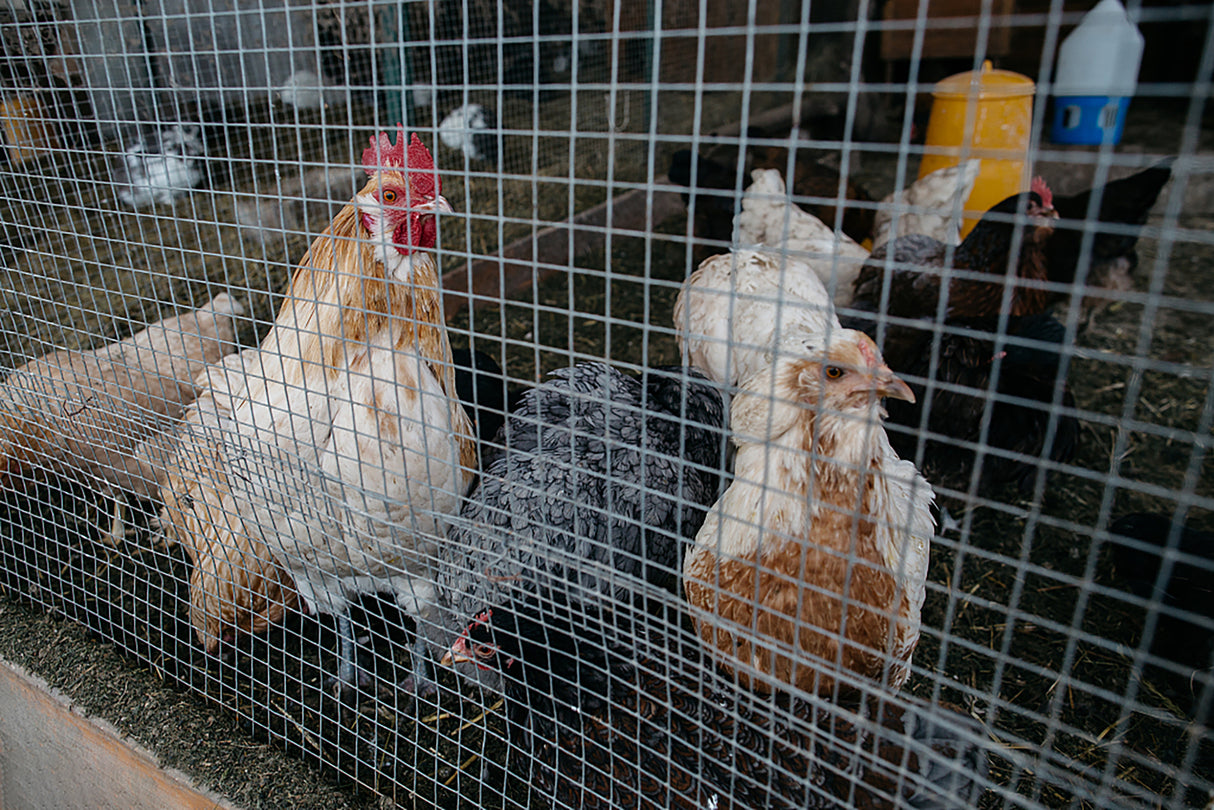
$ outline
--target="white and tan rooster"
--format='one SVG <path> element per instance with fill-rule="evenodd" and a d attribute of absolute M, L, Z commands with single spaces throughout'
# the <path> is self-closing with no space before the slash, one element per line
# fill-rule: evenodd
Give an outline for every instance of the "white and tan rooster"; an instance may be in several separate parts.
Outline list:
<path fill-rule="evenodd" d="M 429 562 L 445 532 L 444 516 L 454 513 L 474 474 L 476 461 L 471 425 L 456 396 L 449 343 L 441 313 L 439 280 L 433 255 L 437 233 L 436 215 L 449 210 L 430 153 L 415 135 L 406 148 L 403 126 L 394 145 L 384 132 L 362 154 L 369 181 L 314 242 L 300 264 L 274 326 L 259 348 L 230 359 L 215 377 L 212 390 L 188 416 L 180 452 L 163 485 L 166 528 L 191 551 L 197 565 L 191 593 L 193 626 L 205 645 L 213 649 L 230 630 L 259 630 L 282 613 L 297 594 L 307 610 L 337 618 L 341 649 L 337 683 L 345 690 L 357 684 L 355 641 L 348 613 L 350 598 L 359 593 L 389 593 L 421 625 L 433 619 L 434 591 Z"/>

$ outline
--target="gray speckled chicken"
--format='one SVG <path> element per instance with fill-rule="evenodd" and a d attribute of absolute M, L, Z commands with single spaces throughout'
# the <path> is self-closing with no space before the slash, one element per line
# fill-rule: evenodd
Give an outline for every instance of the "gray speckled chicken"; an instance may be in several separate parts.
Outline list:
<path fill-rule="evenodd" d="M 685 542 L 693 539 L 719 492 L 719 472 L 723 456 L 725 412 L 721 395 L 699 372 L 678 367 L 658 367 L 639 380 L 599 362 L 554 371 L 547 382 L 525 393 L 498 437 L 505 449 L 485 459 L 480 486 L 464 501 L 459 518 L 452 518 L 440 565 L 439 585 L 448 605 L 461 617 L 538 585 L 579 592 L 629 602 L 645 592 L 644 581 L 661 588 L 673 588 Z"/>

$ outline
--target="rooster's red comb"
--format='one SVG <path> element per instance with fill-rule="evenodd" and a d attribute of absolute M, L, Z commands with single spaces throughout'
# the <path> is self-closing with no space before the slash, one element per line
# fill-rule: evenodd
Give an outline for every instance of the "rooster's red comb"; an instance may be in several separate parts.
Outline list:
<path fill-rule="evenodd" d="M 406 137 L 403 124 L 398 124 L 396 144 L 392 143 L 388 132 L 383 132 L 370 139 L 370 145 L 363 153 L 362 160 L 364 168 L 368 175 L 373 175 L 382 168 L 407 169 L 412 192 L 423 199 L 433 198 L 439 192 L 433 158 L 427 147 L 414 132 L 406 147 Z"/>
<path fill-rule="evenodd" d="M 1044 179 L 1040 176 L 1034 176 L 1029 189 L 1040 197 L 1045 208 L 1052 208 L 1052 192 Z"/>

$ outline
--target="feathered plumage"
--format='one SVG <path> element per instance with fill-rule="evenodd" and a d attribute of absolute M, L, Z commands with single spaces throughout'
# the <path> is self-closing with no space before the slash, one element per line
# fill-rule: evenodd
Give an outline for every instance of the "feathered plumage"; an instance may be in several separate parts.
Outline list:
<path fill-rule="evenodd" d="M 166 486 L 165 522 L 177 539 L 198 555 L 212 555 L 215 579 L 224 589 L 247 598 L 255 582 L 281 581 L 279 577 L 261 576 L 265 565 L 285 568 L 308 611 L 337 616 L 343 646 L 339 681 L 346 687 L 353 683 L 353 641 L 346 613 L 350 593 L 389 591 L 413 616 L 435 608 L 432 578 L 427 566 L 445 532 L 444 516 L 454 513 L 475 471 L 475 448 L 467 415 L 456 398 L 451 352 L 441 314 L 441 297 L 434 259 L 426 252 L 436 244 L 436 213 L 447 210 L 430 153 L 415 136 L 407 148 L 402 127 L 395 145 L 382 133 L 362 155 L 369 182 L 315 242 L 302 260 L 274 326 L 257 351 L 245 354 L 238 368 L 229 365 L 214 416 L 225 441 L 208 440 L 215 431 L 187 431 Z M 265 476 L 300 468 L 311 485 L 285 504 L 274 502 L 275 486 L 239 488 L 232 482 L 246 453 L 254 451 L 267 457 Z M 209 645 L 221 634 L 214 631 L 235 615 L 241 629 L 256 629 L 256 622 L 244 623 L 251 605 L 196 618 L 195 629 Z M 329 515 L 333 502 L 360 518 L 338 532 L 318 530 L 313 515 Z M 259 543 L 271 557 L 263 566 L 243 567 L 244 558 L 264 559 Z M 220 597 L 206 591 L 192 602 L 209 604 Z"/>
<path fill-rule="evenodd" d="M 690 188 L 684 195 L 685 202 L 690 202 L 690 190 L 696 194 L 695 236 L 700 240 L 728 241 L 732 229 L 739 187 L 745 188 L 753 170 L 770 169 L 785 173 L 788 163 L 788 147 L 751 145 L 740 167 L 736 161 L 727 165 L 683 149 L 672 154 L 668 175 L 672 182 Z M 835 201 L 842 187 L 845 201 L 871 203 L 872 199 L 864 190 L 819 160 L 809 159 L 806 152 L 800 152 L 794 164 L 792 181 L 788 184 L 794 196 L 803 199 L 803 209 L 833 229 L 838 213 Z M 871 235 L 874 215 L 872 208 L 853 205 L 845 206 L 841 222 L 842 232 L 857 243 Z M 751 137 L 763 134 L 752 131 Z M 695 170 L 694 186 L 692 176 L 693 166 Z"/>
<path fill-rule="evenodd" d="M 892 192 L 883 199 L 874 217 L 872 240 L 873 250 L 902 235 L 917 234 L 930 237 L 946 245 L 958 245 L 961 240 L 960 231 L 964 206 L 973 189 L 981 164 L 981 160 L 973 159 L 953 166 L 940 169 L 920 178 L 899 192 Z"/>
<path fill-rule="evenodd" d="M 721 385 L 733 386 L 770 364 L 777 346 L 808 334 L 822 335 L 838 327 L 832 303 L 821 280 L 804 260 L 765 251 L 742 250 L 707 258 L 683 285 L 675 304 L 673 320 L 683 358 Z"/>
<path fill-rule="evenodd" d="M 887 356 L 890 365 L 909 382 L 916 396 L 915 402 L 891 401 L 888 405 L 889 423 L 901 426 L 890 430 L 891 444 L 902 457 L 915 459 L 921 436 L 926 443 L 921 470 L 937 485 L 944 483 L 964 491 L 968 488 L 980 438 L 985 448 L 978 490 L 984 492 L 1007 483 L 1015 483 L 1024 494 L 1031 494 L 1040 458 L 1061 463 L 1072 459 L 1079 432 L 1078 419 L 1068 414 L 1051 415 L 1059 384 L 1058 407 L 1072 409 L 1076 406 L 1062 371 L 1061 344 L 1066 333 L 1062 325 L 1045 313 L 1009 319 L 1006 333 L 1009 339 L 997 352 L 995 340 L 999 319 L 949 322 L 941 333 L 931 392 L 927 387 L 936 335 L 926 327 L 898 357 Z M 991 413 L 987 432 L 983 440 L 982 422 L 989 402 Z M 1052 441 L 1046 446 L 1051 421 L 1056 421 Z M 928 414 L 925 436 L 920 430 L 925 409 Z M 977 330 L 981 335 L 961 334 L 958 329 Z M 997 367 L 999 377 L 991 381 Z"/>
<path fill-rule="evenodd" d="M 969 808 L 981 795 L 987 757 L 976 741 L 984 736 L 980 727 L 966 716 L 920 703 L 884 702 L 862 713 L 796 701 L 788 714 L 748 702 L 727 687 L 708 684 L 682 667 L 671 643 L 617 634 L 618 620 L 583 606 L 571 611 L 565 603 L 548 604 L 535 600 L 502 603 L 482 612 L 452 646 L 443 663 L 468 661 L 503 674 L 512 742 L 532 755 L 520 763 L 538 791 L 563 807 L 701 810 L 735 808 Z M 647 649 L 658 648 L 653 656 L 638 653 L 638 643 Z"/>
<path fill-rule="evenodd" d="M 203 165 L 200 159 L 206 155 L 200 127 L 176 124 L 157 131 L 146 133 L 124 151 L 122 163 L 115 175 L 119 198 L 126 204 L 137 208 L 155 203 L 170 204 L 178 197 L 186 195 L 204 179 Z"/>
<path fill-rule="evenodd" d="M 498 154 L 496 117 L 492 110 L 486 108 L 479 104 L 465 104 L 450 111 L 439 124 L 439 135 L 443 143 L 450 148 L 460 151 L 473 161 L 492 163 L 496 163 Z"/>
<path fill-rule="evenodd" d="M 198 310 L 160 321 L 122 341 L 110 343 L 92 351 L 56 351 L 31 361 L 10 372 L 0 387 L 0 476 L 6 484 L 21 475 L 40 469 L 80 476 L 114 496 L 126 492 L 148 500 L 157 497 L 157 470 L 153 460 L 140 450 L 142 442 L 162 440 L 199 392 L 194 379 L 207 363 L 214 363 L 235 348 L 235 319 L 245 311 L 237 301 L 223 293 Z"/>
<path fill-rule="evenodd" d="M 1170 178 L 1173 159 L 1169 158 L 1141 172 L 1071 196 L 1055 198 L 1054 205 L 1059 217 L 1046 251 L 1049 280 L 1068 285 L 1076 280 L 1083 243 L 1088 231 L 1092 231 L 1089 266 L 1082 279 L 1085 286 L 1120 291 L 1131 290 L 1131 274 L 1137 264 L 1136 246 L 1141 228 L 1164 186 Z M 1089 221 L 1089 209 L 1096 194 L 1100 200 L 1093 212 L 1094 218 Z M 1097 300 L 1085 301 L 1085 308 L 1090 310 Z"/>
<path fill-rule="evenodd" d="M 930 541 L 934 531 L 931 488 L 911 463 L 897 458 L 881 425 L 881 397 L 914 399 L 910 389 L 883 364 L 875 345 L 864 333 L 843 330 L 807 339 L 800 353 L 788 350 L 743 383 L 731 409 L 732 440 L 737 447 L 733 482 L 710 512 L 684 562 L 684 586 L 704 644 L 743 683 L 764 692 L 781 683 L 822 694 L 854 685 L 855 675 L 897 688 L 908 678 L 911 655 L 918 640 Z"/>
<path fill-rule="evenodd" d="M 851 303 L 856 279 L 862 265 L 869 257 L 869 252 L 844 233 L 836 233 L 833 228 L 792 202 L 786 194 L 784 181 L 776 169 L 752 171 L 753 182 L 743 195 L 742 208 L 735 222 L 735 241 L 742 246 L 766 245 L 772 251 L 789 252 L 809 265 L 820 278 L 836 304 L 846 306 Z"/>
<path fill-rule="evenodd" d="M 1194 670 L 1214 669 L 1214 632 L 1197 622 L 1214 620 L 1214 535 L 1186 526 L 1177 527 L 1167 515 L 1136 513 L 1123 516 L 1109 525 L 1110 545 L 1117 573 L 1127 584 L 1131 592 L 1147 601 L 1158 597 L 1161 607 L 1153 636 L 1147 643 L 1152 655 Z M 1169 548 L 1185 556 L 1174 559 L 1169 574 L 1161 578 L 1162 565 Z"/>
<path fill-rule="evenodd" d="M 670 589 L 679 566 L 683 543 L 694 537 L 717 493 L 723 447 L 724 409 L 721 396 L 694 371 L 671 367 L 657 367 L 638 380 L 600 362 L 553 371 L 546 382 L 524 393 L 496 443 L 505 448 L 485 460 L 478 489 L 468 497 L 448 534 L 440 580 L 443 591 L 461 617 L 507 590 L 531 590 L 538 585 L 575 582 L 584 594 L 630 602 L 649 584 Z"/>
<path fill-rule="evenodd" d="M 1005 285 L 1016 280 L 1043 282 L 1047 279 L 1046 251 L 1056 217 L 1048 187 L 1036 177 L 1032 191 L 1013 196 L 993 207 L 955 249 L 930 237 L 918 234 L 904 235 L 874 251 L 855 280 L 854 308 L 905 318 L 936 317 L 945 278 L 948 285 L 944 313 L 945 319 L 992 317 L 1002 312 Z M 1048 293 L 1042 286 L 1014 284 L 1009 312 L 1014 317 L 1042 312 L 1048 301 Z M 888 302 L 882 303 L 883 292 L 888 285 Z M 886 263 L 891 264 L 887 279 Z"/>

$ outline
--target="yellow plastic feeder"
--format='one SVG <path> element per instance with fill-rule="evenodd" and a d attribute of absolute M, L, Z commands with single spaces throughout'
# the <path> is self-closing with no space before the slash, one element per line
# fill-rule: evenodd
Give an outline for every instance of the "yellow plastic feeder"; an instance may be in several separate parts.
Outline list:
<path fill-rule="evenodd" d="M 919 169 L 920 178 L 936 170 L 957 165 L 963 159 L 980 158 L 982 162 L 973 190 L 965 205 L 965 210 L 973 215 L 964 218 L 962 236 L 968 234 L 983 213 L 998 203 L 1028 187 L 1026 163 L 1030 134 L 1035 83 L 1027 77 L 1010 71 L 992 69 L 990 61 L 985 61 L 980 72 L 970 71 L 942 79 L 933 89 L 933 102 L 925 141 L 927 148 Z"/>

